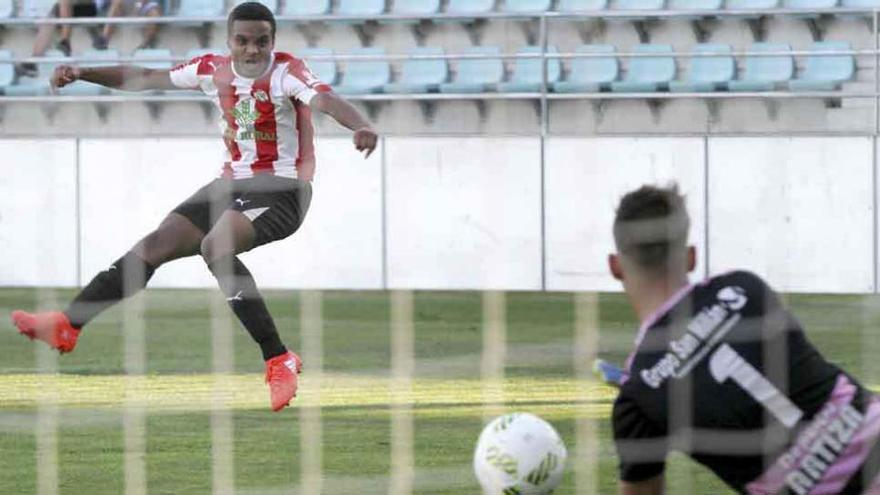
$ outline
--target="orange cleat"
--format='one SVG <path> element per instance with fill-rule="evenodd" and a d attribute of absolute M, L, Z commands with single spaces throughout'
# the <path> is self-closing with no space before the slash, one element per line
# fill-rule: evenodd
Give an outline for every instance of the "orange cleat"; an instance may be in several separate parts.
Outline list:
<path fill-rule="evenodd" d="M 68 353 L 74 350 L 80 330 L 72 327 L 67 317 L 63 312 L 57 311 L 32 314 L 19 310 L 11 312 L 12 321 L 20 333 L 31 339 L 37 339 L 45 342 L 51 347 L 62 353 Z"/>
<path fill-rule="evenodd" d="M 301 371 L 302 367 L 302 363 L 300 359 L 295 353 L 289 351 L 284 354 L 277 356 L 266 361 L 266 382 L 270 385 L 271 405 L 273 411 L 279 411 L 290 404 L 289 403 L 296 395 L 298 378 L 297 376 Z"/>

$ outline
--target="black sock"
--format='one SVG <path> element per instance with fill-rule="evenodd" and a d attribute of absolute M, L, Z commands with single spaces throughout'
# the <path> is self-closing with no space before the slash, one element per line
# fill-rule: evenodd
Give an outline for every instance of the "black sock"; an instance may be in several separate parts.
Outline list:
<path fill-rule="evenodd" d="M 208 264 L 208 268 L 218 281 L 221 289 L 226 296 L 230 307 L 261 349 L 264 360 L 283 354 L 287 351 L 281 341 L 273 319 L 270 314 L 251 274 L 244 264 L 236 256 L 228 256 Z"/>
<path fill-rule="evenodd" d="M 108 269 L 97 274 L 91 281 L 75 298 L 65 312 L 74 328 L 80 329 L 100 313 L 117 302 L 142 290 L 155 272 L 155 268 L 135 254 L 130 251 L 121 258 L 112 264 Z"/>

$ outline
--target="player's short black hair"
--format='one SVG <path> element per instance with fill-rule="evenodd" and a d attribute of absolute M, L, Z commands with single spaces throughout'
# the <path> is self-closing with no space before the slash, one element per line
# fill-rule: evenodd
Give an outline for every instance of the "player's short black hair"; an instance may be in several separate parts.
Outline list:
<path fill-rule="evenodd" d="M 614 224 L 614 237 L 618 252 L 626 256 L 641 268 L 653 272 L 665 270 L 673 260 L 675 256 L 684 255 L 690 222 L 686 209 L 684 196 L 679 193 L 677 184 L 673 184 L 667 187 L 644 186 L 623 196 L 617 209 Z"/>
<path fill-rule="evenodd" d="M 274 16 L 270 9 L 261 3 L 257 2 L 245 2 L 238 5 L 229 13 L 227 23 L 227 33 L 231 32 L 234 21 L 238 20 L 249 21 L 265 21 L 269 22 L 271 26 L 272 36 L 274 38 L 276 31 L 276 21 Z"/>

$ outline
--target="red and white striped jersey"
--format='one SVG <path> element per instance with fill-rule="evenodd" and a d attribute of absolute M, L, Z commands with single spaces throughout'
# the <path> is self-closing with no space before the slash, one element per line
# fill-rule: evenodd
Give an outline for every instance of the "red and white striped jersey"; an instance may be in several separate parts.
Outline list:
<path fill-rule="evenodd" d="M 315 172 L 314 134 L 309 103 L 317 93 L 331 91 L 330 86 L 322 82 L 311 72 L 303 61 L 287 53 L 275 52 L 265 74 L 255 79 L 246 78 L 236 74 L 230 57 L 210 54 L 196 58 L 171 70 L 170 79 L 175 86 L 185 89 L 199 89 L 213 98 L 221 113 L 220 126 L 225 146 L 225 160 L 220 176 L 236 179 L 242 179 L 265 173 L 311 181 Z"/>

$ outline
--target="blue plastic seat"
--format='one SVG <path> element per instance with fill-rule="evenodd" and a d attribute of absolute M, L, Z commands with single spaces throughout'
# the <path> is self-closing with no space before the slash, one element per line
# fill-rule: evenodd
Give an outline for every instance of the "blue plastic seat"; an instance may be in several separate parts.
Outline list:
<path fill-rule="evenodd" d="M 675 59 L 671 55 L 667 57 L 646 57 L 632 58 L 626 75 L 623 81 L 611 83 L 611 91 L 616 92 L 655 92 L 661 89 L 662 85 L 670 82 L 675 78 L 676 72 Z M 672 46 L 663 44 L 641 44 L 634 47 L 632 51 L 636 53 L 643 54 L 673 53 Z"/>
<path fill-rule="evenodd" d="M 223 0 L 180 0 L 180 5 L 176 15 L 179 17 L 217 17 L 223 15 L 225 6 Z"/>
<path fill-rule="evenodd" d="M 504 67 L 500 57 L 501 51 L 499 47 L 483 47 L 470 47 L 463 52 L 467 55 L 495 55 L 500 58 L 462 59 L 458 62 L 457 75 L 452 82 L 440 84 L 440 93 L 481 93 L 487 91 L 494 90 L 496 85 L 504 78 Z"/>
<path fill-rule="evenodd" d="M 308 58 L 317 56 L 322 57 L 334 56 L 333 50 L 326 48 L 304 48 L 296 52 L 297 57 L 304 59 L 310 70 L 323 82 L 331 85 L 335 84 L 338 77 L 338 70 L 336 61 L 331 59 L 311 60 Z"/>
<path fill-rule="evenodd" d="M 743 76 L 738 80 L 731 81 L 728 85 L 728 89 L 732 91 L 769 91 L 776 89 L 777 85 L 787 82 L 791 79 L 794 71 L 794 59 L 789 55 L 780 55 L 776 56 L 747 56 L 745 60 L 745 67 Z M 754 43 L 749 51 L 760 52 L 787 52 L 792 48 L 787 44 L 765 43 Z"/>
<path fill-rule="evenodd" d="M 488 13 L 493 11 L 495 3 L 495 0 L 450 0 L 445 11 L 450 14 L 456 14 L 471 15 Z"/>
<path fill-rule="evenodd" d="M 831 91 L 839 88 L 843 82 L 851 80 L 855 73 L 855 61 L 853 55 L 811 55 L 807 58 L 804 72 L 797 78 L 789 82 L 789 88 L 793 91 Z M 838 52 L 851 50 L 850 43 L 843 41 L 814 42 L 810 47 L 810 51 L 829 52 Z"/>
<path fill-rule="evenodd" d="M 837 7 L 839 0 L 783 0 L 783 7 L 791 9 L 825 9 Z"/>
<path fill-rule="evenodd" d="M 60 89 L 59 94 L 67 96 L 96 96 L 110 93 L 110 89 L 100 85 L 84 81 L 76 81 L 71 84 Z M 119 53 L 115 50 L 89 50 L 81 56 L 85 59 L 100 60 L 95 62 L 82 62 L 81 67 L 99 67 L 119 65 Z"/>
<path fill-rule="evenodd" d="M 409 94 L 416 93 L 425 93 L 437 91 L 440 85 L 447 81 L 449 72 L 447 61 L 442 59 L 417 59 L 415 60 L 408 60 L 403 63 L 401 70 L 401 76 L 399 81 L 385 85 L 385 93 Z M 410 50 L 408 55 L 444 55 L 443 49 L 438 47 L 422 47 Z"/>
<path fill-rule="evenodd" d="M 869 9 L 880 8 L 880 0 L 841 0 L 841 6 L 845 8 L 860 8 Z M 865 15 L 869 15 L 867 12 Z"/>
<path fill-rule="evenodd" d="M 397 14 L 432 16 L 440 11 L 440 0 L 395 0 L 393 4 L 392 13 Z"/>
<path fill-rule="evenodd" d="M 330 11 L 331 5 L 330 0 L 295 0 L 291 1 L 286 1 L 283 10 L 283 15 L 294 16 L 308 16 L 325 15 Z"/>
<path fill-rule="evenodd" d="M 15 6 L 13 0 L 0 0 L 0 18 L 9 18 L 14 16 Z"/>
<path fill-rule="evenodd" d="M 557 11 L 566 13 L 569 12 L 585 12 L 601 10 L 605 10 L 608 6 L 608 0 L 559 0 Z"/>
<path fill-rule="evenodd" d="M 137 49 L 132 56 L 134 65 L 152 69 L 166 70 L 170 70 L 173 66 L 171 59 L 173 55 L 169 49 Z"/>
<path fill-rule="evenodd" d="M 542 13 L 551 9 L 552 4 L 552 0 L 505 0 L 503 7 L 504 12 L 523 13 Z"/>
<path fill-rule="evenodd" d="M 513 73 L 509 81 L 498 84 L 497 89 L 501 92 L 537 92 L 542 90 L 543 82 L 543 60 L 539 58 L 518 58 L 515 63 Z M 549 91 L 552 84 L 558 81 L 561 75 L 561 63 L 559 58 L 548 58 L 547 63 L 547 86 Z M 538 46 L 528 46 L 518 51 L 518 55 L 532 55 L 542 53 L 542 48 Z M 548 53 L 557 54 L 559 50 L 554 46 L 548 46 Z"/>
<path fill-rule="evenodd" d="M 670 91 L 677 92 L 711 92 L 723 88 L 725 84 L 731 81 L 735 75 L 736 66 L 735 61 L 731 55 L 731 46 L 723 44 L 699 44 L 692 49 L 694 54 L 725 54 L 721 57 L 692 57 L 688 76 L 684 80 L 670 82 Z"/>
<path fill-rule="evenodd" d="M 242 3 L 249 1 L 256 1 L 266 6 L 274 14 L 278 14 L 279 0 L 235 0 L 230 6 L 230 10 L 236 6 Z"/>
<path fill-rule="evenodd" d="M 57 0 L 23 0 L 18 11 L 18 17 L 29 18 L 38 18 L 47 17 L 55 4 Z"/>
<path fill-rule="evenodd" d="M 385 11 L 385 0 L 340 0 L 340 1 L 336 14 L 344 16 L 359 15 L 382 15 Z"/>
<path fill-rule="evenodd" d="M 725 4 L 725 8 L 729 10 L 760 10 L 773 9 L 777 8 L 779 4 L 779 0 L 726 0 Z M 756 16 L 747 16 L 750 17 L 758 17 Z"/>
<path fill-rule="evenodd" d="M 5 94 L 11 96 L 39 96 L 49 94 L 49 79 L 57 65 L 64 63 L 63 62 L 41 62 L 37 63 L 38 73 L 36 77 L 19 77 L 15 84 L 5 89 Z M 44 58 L 67 59 L 60 51 L 54 50 L 50 50 L 45 53 Z"/>
<path fill-rule="evenodd" d="M 716 11 L 722 9 L 723 0 L 669 0 L 668 8 L 674 10 L 686 10 L 709 11 Z"/>
<path fill-rule="evenodd" d="M 346 64 L 346 69 L 342 77 L 341 84 L 334 89 L 340 94 L 367 94 L 380 92 L 389 81 L 391 72 L 388 61 L 372 60 L 348 60 Z M 382 48 L 371 47 L 352 50 L 350 55 L 365 55 L 384 56 L 387 52 Z"/>
<path fill-rule="evenodd" d="M 615 47 L 611 45 L 582 45 L 575 52 L 580 53 L 609 54 L 605 57 L 576 58 L 572 59 L 571 68 L 565 81 L 556 81 L 551 88 L 558 93 L 598 92 L 609 87 L 611 82 L 617 80 L 619 73 L 619 61 L 614 57 Z"/>
<path fill-rule="evenodd" d="M 613 10 L 642 10 L 646 11 L 653 10 L 662 10 L 665 6 L 665 0 L 618 0 L 613 6 Z"/>
<path fill-rule="evenodd" d="M 5 50 L 0 50 L 0 90 L 12 85 L 15 78 L 15 72 L 14 67 L 11 61 L 13 57 L 12 51 L 3 49 Z"/>

